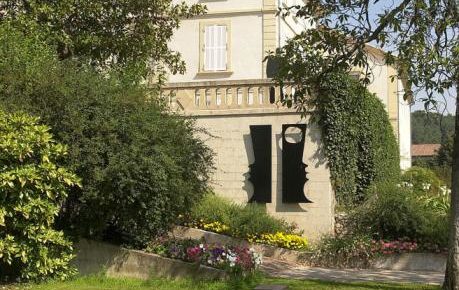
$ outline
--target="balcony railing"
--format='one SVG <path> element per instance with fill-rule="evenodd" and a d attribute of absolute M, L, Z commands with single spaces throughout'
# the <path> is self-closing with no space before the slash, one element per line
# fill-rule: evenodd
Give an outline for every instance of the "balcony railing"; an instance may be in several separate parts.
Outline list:
<path fill-rule="evenodd" d="M 285 86 L 282 89 L 269 80 L 244 80 L 240 81 L 215 81 L 184 83 L 171 83 L 164 87 L 162 95 L 169 100 L 171 107 L 181 109 L 185 111 L 216 110 L 220 110 L 262 108 L 279 108 L 282 100 L 284 96 L 292 94 L 293 90 L 292 86 Z"/>

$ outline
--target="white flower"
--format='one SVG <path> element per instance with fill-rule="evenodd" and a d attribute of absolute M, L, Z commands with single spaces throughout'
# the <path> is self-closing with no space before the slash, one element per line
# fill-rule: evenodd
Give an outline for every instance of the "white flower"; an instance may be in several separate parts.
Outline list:
<path fill-rule="evenodd" d="M 426 191 L 430 190 L 431 184 L 427 183 L 422 183 L 422 187 L 424 191 Z"/>
<path fill-rule="evenodd" d="M 205 247 L 203 246 L 205 245 L 201 244 L 198 246 L 202 249 Z"/>
<path fill-rule="evenodd" d="M 441 186 L 440 188 L 442 196 L 443 195 L 448 195 L 452 192 L 451 191 L 448 187 L 447 189 L 447 186 Z"/>

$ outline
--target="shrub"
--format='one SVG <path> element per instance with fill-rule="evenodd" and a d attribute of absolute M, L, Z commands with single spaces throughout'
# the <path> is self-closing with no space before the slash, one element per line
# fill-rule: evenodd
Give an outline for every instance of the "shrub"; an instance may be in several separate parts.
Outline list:
<path fill-rule="evenodd" d="M 413 185 L 413 190 L 419 193 L 428 193 L 433 195 L 437 195 L 441 194 L 441 187 L 443 184 L 441 180 L 437 176 L 435 172 L 427 168 L 417 167 L 412 167 L 404 172 L 402 176 L 402 181 Z"/>
<path fill-rule="evenodd" d="M 83 180 L 83 188 L 70 191 L 58 224 L 88 237 L 113 239 L 131 244 L 145 244 L 152 236 L 168 230 L 179 214 L 186 213 L 208 190 L 207 182 L 212 165 L 212 153 L 196 135 L 199 130 L 192 120 L 168 111 L 157 96 L 157 92 L 133 83 L 128 79 L 111 71 L 101 74 L 83 64 L 68 62 L 59 62 L 51 50 L 33 38 L 26 38 L 19 32 L 0 26 L 0 104 L 11 111 L 21 109 L 41 117 L 42 121 L 50 125 L 57 140 L 69 145 L 69 157 L 67 163 Z"/>
<path fill-rule="evenodd" d="M 252 243 L 258 243 L 286 248 L 296 250 L 304 250 L 308 248 L 307 238 L 301 237 L 294 224 L 289 224 L 283 220 L 275 218 L 267 214 L 266 210 L 262 205 L 254 204 L 239 205 L 231 202 L 221 197 L 216 196 L 212 194 L 208 194 L 194 207 L 190 216 L 184 217 L 183 225 L 192 227 L 240 238 L 245 239 Z"/>
<path fill-rule="evenodd" d="M 433 210 L 425 200 L 409 188 L 396 186 L 391 184 L 381 184 L 375 188 L 371 198 L 364 204 L 352 213 L 351 219 L 358 231 L 374 234 L 375 238 L 389 240 L 395 240 L 403 238 L 420 243 L 428 243 L 443 246 L 447 244 L 447 232 L 448 216 L 446 212 L 440 213 Z"/>
<path fill-rule="evenodd" d="M 276 234 L 277 232 L 294 233 L 294 227 L 283 220 L 275 218 L 269 215 L 266 210 L 262 205 L 254 204 L 250 204 L 242 205 L 231 202 L 221 197 L 212 194 L 208 194 L 193 208 L 190 216 L 186 218 L 188 225 L 205 229 L 205 224 L 211 224 L 218 221 L 222 226 L 225 226 L 226 230 L 221 232 L 235 237 L 244 238 L 252 236 L 258 236 L 261 234 Z"/>
<path fill-rule="evenodd" d="M 318 111 L 319 121 L 323 134 L 325 152 L 330 166 L 332 182 L 336 193 L 336 199 L 342 205 L 355 205 L 363 202 L 368 195 L 368 190 L 374 183 L 392 181 L 397 182 L 400 176 L 399 157 L 399 151 L 396 139 L 386 111 L 381 101 L 358 82 L 345 74 L 339 73 L 332 73 L 322 79 L 318 89 L 319 95 L 314 101 Z"/>
<path fill-rule="evenodd" d="M 63 232 L 54 230 L 53 225 L 55 217 L 58 213 L 70 187 L 78 185 L 79 181 L 76 176 L 65 168 L 59 165 L 66 154 L 66 147 L 53 141 L 48 127 L 37 124 L 38 119 L 22 114 L 9 115 L 0 111 L 0 188 L 0 280 L 7 279 L 17 279 L 38 280 L 46 278 L 56 278 L 63 279 L 74 273 L 68 262 L 73 258 L 72 249 L 72 243 L 66 239 Z"/>
<path fill-rule="evenodd" d="M 348 267 L 367 268 L 370 264 L 370 262 L 374 256 L 372 249 L 372 241 L 370 236 L 366 235 L 344 235 L 339 237 L 329 236 L 324 236 L 314 249 L 314 253 L 311 261 L 314 265 L 324 267 L 333 267 L 344 268 Z"/>

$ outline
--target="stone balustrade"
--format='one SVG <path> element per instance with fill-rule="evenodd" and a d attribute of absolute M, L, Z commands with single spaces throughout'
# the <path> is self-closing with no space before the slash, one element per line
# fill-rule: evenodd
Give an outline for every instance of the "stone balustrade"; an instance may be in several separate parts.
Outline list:
<path fill-rule="evenodd" d="M 294 92 L 292 86 L 287 86 L 282 89 L 274 84 L 271 80 L 265 79 L 263 80 L 218 81 L 179 83 L 170 83 L 163 88 L 162 96 L 168 100 L 172 108 L 188 111 L 224 110 L 237 109 L 279 108 L 284 97 Z"/>

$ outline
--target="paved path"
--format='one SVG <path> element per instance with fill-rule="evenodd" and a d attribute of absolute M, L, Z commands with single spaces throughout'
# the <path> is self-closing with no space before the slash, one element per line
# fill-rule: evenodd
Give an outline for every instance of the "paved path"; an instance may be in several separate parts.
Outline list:
<path fill-rule="evenodd" d="M 262 271 L 271 276 L 275 277 L 297 279 L 305 279 L 344 282 L 368 281 L 394 283 L 411 283 L 434 284 L 441 284 L 443 281 L 444 273 L 436 272 L 420 272 L 402 271 L 382 270 L 360 269 L 329 269 L 304 266 L 287 262 L 264 258 L 262 267 Z"/>

